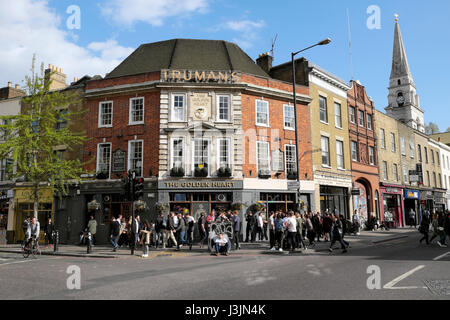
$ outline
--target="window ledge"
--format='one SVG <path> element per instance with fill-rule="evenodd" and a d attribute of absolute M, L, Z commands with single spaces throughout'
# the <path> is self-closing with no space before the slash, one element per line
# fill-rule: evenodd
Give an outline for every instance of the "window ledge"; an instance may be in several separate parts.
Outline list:
<path fill-rule="evenodd" d="M 323 122 L 325 121 L 320 120 L 320 124 L 321 123 L 325 125 L 329 125 L 329 123 L 327 122 Z"/>
<path fill-rule="evenodd" d="M 322 166 L 323 168 L 332 169 L 332 167 L 327 165 L 322 164 Z"/>

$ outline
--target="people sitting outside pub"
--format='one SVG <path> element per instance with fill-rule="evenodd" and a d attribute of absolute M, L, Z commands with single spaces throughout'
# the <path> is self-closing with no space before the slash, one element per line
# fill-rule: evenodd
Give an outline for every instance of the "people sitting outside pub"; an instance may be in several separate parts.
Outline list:
<path fill-rule="evenodd" d="M 219 256 L 219 254 L 224 254 L 227 256 L 229 256 L 231 248 L 231 244 L 229 240 L 225 238 L 224 239 L 223 233 L 220 233 L 218 239 L 215 240 L 216 257 L 217 256 Z"/>

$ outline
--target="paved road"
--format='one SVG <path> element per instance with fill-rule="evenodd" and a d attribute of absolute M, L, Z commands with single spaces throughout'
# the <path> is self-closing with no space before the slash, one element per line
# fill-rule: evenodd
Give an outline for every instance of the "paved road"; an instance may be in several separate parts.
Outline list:
<path fill-rule="evenodd" d="M 181 253 L 170 257 L 165 256 L 146 259 L 131 257 L 116 259 L 95 259 L 43 256 L 38 259 L 23 259 L 20 255 L 0 253 L 0 299 L 192 299 L 196 300 L 217 299 L 233 300 L 246 299 L 382 299 L 450 299 L 450 248 L 440 248 L 435 245 L 428 247 L 418 243 L 419 235 L 413 234 L 409 238 L 351 249 L 346 255 L 337 250 L 332 254 L 323 252 L 294 255 L 234 254 L 230 257 L 194 256 Z M 67 288 L 68 271 L 69 266 L 79 266 L 81 273 L 81 290 L 71 290 Z M 379 266 L 381 274 L 381 290 L 368 290 L 367 283 L 369 266 Z"/>

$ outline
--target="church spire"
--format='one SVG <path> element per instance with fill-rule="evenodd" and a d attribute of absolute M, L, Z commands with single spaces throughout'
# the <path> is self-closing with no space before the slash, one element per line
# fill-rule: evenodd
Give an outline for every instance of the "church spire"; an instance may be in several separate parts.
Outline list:
<path fill-rule="evenodd" d="M 393 50 L 392 67 L 391 75 L 390 77 L 392 81 L 394 79 L 408 77 L 412 83 L 413 79 L 410 70 L 406 53 L 398 21 L 398 14 L 395 14 L 395 22 L 394 43 Z"/>

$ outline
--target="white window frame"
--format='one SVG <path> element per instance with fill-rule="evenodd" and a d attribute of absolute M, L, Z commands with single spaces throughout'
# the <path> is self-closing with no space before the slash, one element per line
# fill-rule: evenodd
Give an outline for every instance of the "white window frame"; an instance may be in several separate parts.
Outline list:
<path fill-rule="evenodd" d="M 371 146 L 367 147 L 369 148 L 369 164 L 371 165 L 375 165 L 376 161 L 375 156 L 375 148 Z"/>
<path fill-rule="evenodd" d="M 403 176 L 404 184 L 409 184 L 408 168 L 407 165 L 403 165 L 402 168 Z"/>
<path fill-rule="evenodd" d="M 211 175 L 211 173 L 213 161 L 210 161 L 211 155 L 211 139 L 203 138 L 196 138 L 192 139 L 192 152 L 191 156 L 192 164 L 191 163 L 192 175 L 194 178 L 195 174 L 195 142 L 198 141 L 207 141 L 208 143 L 207 154 L 208 152 L 206 159 L 208 159 L 208 177 L 212 176 Z"/>
<path fill-rule="evenodd" d="M 111 128 L 113 127 L 114 103 L 113 101 L 103 101 L 99 102 L 98 121 L 98 128 Z M 105 104 L 111 104 L 111 124 L 107 125 L 103 125 L 102 122 L 102 105 Z"/>
<path fill-rule="evenodd" d="M 328 104 L 327 97 L 325 97 L 321 95 L 319 95 L 319 119 L 321 123 L 329 125 L 328 108 Z M 320 118 L 321 116 L 321 112 L 322 112 L 320 104 L 321 99 L 323 99 L 325 102 L 325 115 L 326 121 L 325 121 Z"/>
<path fill-rule="evenodd" d="M 270 143 L 265 141 L 257 141 L 256 154 L 257 164 L 256 162 L 257 170 L 257 175 L 259 175 L 259 169 L 260 171 L 259 164 L 259 154 L 258 152 L 259 148 L 259 144 L 266 144 L 267 148 L 268 162 L 268 166 L 267 170 L 271 172 L 271 162 L 270 147 Z"/>
<path fill-rule="evenodd" d="M 170 114 L 171 122 L 175 122 L 179 123 L 186 122 L 187 112 L 187 95 L 184 93 L 172 93 L 171 95 L 170 110 L 171 116 Z M 175 97 L 177 97 L 178 96 L 182 96 L 183 98 L 184 103 L 183 106 L 183 119 L 175 119 L 175 105 L 174 107 L 175 101 Z"/>
<path fill-rule="evenodd" d="M 365 120 L 364 111 L 360 110 L 358 110 L 358 126 L 361 127 L 365 128 Z M 362 112 L 362 120 L 363 124 L 360 123 L 361 119 L 360 116 Z"/>
<path fill-rule="evenodd" d="M 286 176 L 288 173 L 288 169 L 287 152 L 287 148 L 290 147 L 294 148 L 294 163 L 295 171 L 298 171 L 297 164 L 297 150 L 296 145 L 290 144 L 286 144 L 284 148 L 284 154 L 285 154 L 284 158 L 285 164 L 285 172 Z"/>
<path fill-rule="evenodd" d="M 283 105 L 283 121 L 284 129 L 287 130 L 295 131 L 295 109 L 293 105 L 285 105 L 287 104 Z M 292 127 L 287 127 L 286 124 L 286 108 L 292 108 L 293 110 L 293 116 L 292 121 L 293 119 Z"/>
<path fill-rule="evenodd" d="M 344 141 L 340 140 L 336 140 L 336 162 L 337 168 L 341 170 L 345 170 L 345 156 Z M 338 153 L 338 144 L 341 144 L 342 146 L 342 153 L 340 156 Z M 339 157 L 343 158 L 342 159 L 342 166 L 339 166 Z"/>
<path fill-rule="evenodd" d="M 396 139 L 395 133 L 390 132 L 392 133 L 390 133 L 391 143 L 391 151 L 394 153 L 396 153 L 397 150 Z"/>
<path fill-rule="evenodd" d="M 331 159 L 330 142 L 330 138 L 325 136 L 321 136 L 321 160 L 322 166 L 329 168 L 331 168 Z M 322 141 L 324 138 L 327 139 L 328 143 L 327 142 L 328 154 L 328 164 L 324 164 L 323 161 L 323 152 L 324 152 L 323 148 Z"/>
<path fill-rule="evenodd" d="M 405 141 L 404 137 L 400 137 L 401 150 L 401 154 L 404 156 L 406 156 L 406 150 Z"/>
<path fill-rule="evenodd" d="M 387 161 L 383 161 L 382 163 L 383 175 L 383 180 L 386 181 L 389 179 L 388 174 L 388 165 Z"/>
<path fill-rule="evenodd" d="M 269 102 L 265 100 L 257 99 L 255 103 L 255 118 L 256 126 L 270 127 L 270 107 Z M 267 124 L 258 122 L 258 103 L 262 103 L 266 106 L 267 118 Z"/>
<path fill-rule="evenodd" d="M 228 162 L 228 166 L 232 171 L 233 163 L 232 165 L 231 150 L 231 138 L 221 138 L 217 139 L 217 163 L 217 170 L 221 168 L 221 143 L 222 141 L 226 141 L 228 142 L 227 147 L 227 154 Z"/>
<path fill-rule="evenodd" d="M 410 140 L 409 144 L 410 154 L 410 158 L 413 159 L 415 158 L 415 146 L 412 140 Z"/>
<path fill-rule="evenodd" d="M 386 145 L 385 132 L 384 128 L 380 128 L 380 144 L 382 149 L 386 149 Z"/>
<path fill-rule="evenodd" d="M 371 114 L 367 114 L 367 120 L 366 118 L 367 123 L 367 127 L 369 131 L 370 129 L 372 132 L 373 128 L 373 115 Z"/>
<path fill-rule="evenodd" d="M 394 181 L 397 182 L 398 182 L 398 166 L 397 164 L 393 164 L 393 169 Z"/>
<path fill-rule="evenodd" d="M 182 156 L 182 164 L 181 169 L 182 167 L 185 171 L 186 174 L 186 154 L 185 149 L 186 151 L 185 137 L 172 137 L 170 141 L 170 162 L 169 166 L 171 171 L 174 167 L 174 141 L 177 140 L 182 140 L 183 153 Z"/>
<path fill-rule="evenodd" d="M 145 123 L 145 98 L 143 97 L 133 97 L 135 98 L 130 98 L 129 103 L 129 125 L 140 125 Z M 142 121 L 133 121 L 132 112 L 133 101 L 137 101 L 135 100 L 142 100 Z"/>
<path fill-rule="evenodd" d="M 217 100 L 216 98 L 217 106 L 217 122 L 228 123 L 232 122 L 231 121 L 232 104 L 232 100 L 231 95 L 223 94 L 219 94 L 221 95 L 217 95 Z M 220 99 L 222 98 L 224 97 L 228 98 L 228 118 L 226 119 L 220 119 Z"/>
<path fill-rule="evenodd" d="M 100 146 L 105 145 L 109 145 L 110 149 L 109 162 L 109 166 L 108 179 L 110 179 L 111 173 L 112 167 L 111 169 L 112 161 L 112 143 L 108 142 L 104 142 L 106 143 L 98 143 L 97 145 L 97 149 L 96 168 L 96 172 L 99 172 L 100 170 L 100 166 L 99 162 L 100 156 Z"/>
<path fill-rule="evenodd" d="M 141 142 L 142 144 L 142 155 L 141 176 L 144 176 L 144 140 L 142 139 L 138 139 L 136 140 L 132 140 L 128 141 L 128 149 L 127 153 L 128 171 L 131 170 L 131 144 L 133 143 L 137 143 Z"/>
<path fill-rule="evenodd" d="M 350 123 L 356 124 L 356 108 L 351 106 L 349 108 L 349 119 Z M 354 111 L 353 115 L 352 114 L 352 110 Z M 353 116 L 353 120 L 352 121 L 352 116 Z"/>
<path fill-rule="evenodd" d="M 358 153 L 358 143 L 355 141 L 351 141 L 351 149 L 352 157 L 352 161 L 357 162 L 359 162 Z M 356 160 L 354 157 L 354 152 L 356 155 Z M 354 147 L 356 148 L 354 151 Z"/>
<path fill-rule="evenodd" d="M 340 103 L 335 101 L 334 104 L 335 122 L 335 127 L 339 129 L 343 129 L 342 112 L 342 104 Z M 336 112 L 336 108 L 337 104 L 339 107 L 339 116 Z M 340 124 L 337 123 L 337 119 L 339 118 Z"/>

